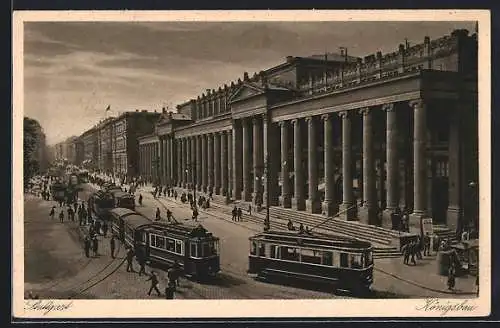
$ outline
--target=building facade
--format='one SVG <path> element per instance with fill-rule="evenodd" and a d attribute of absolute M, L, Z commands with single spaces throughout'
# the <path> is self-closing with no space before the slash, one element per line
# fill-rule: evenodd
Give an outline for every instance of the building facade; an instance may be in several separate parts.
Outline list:
<path fill-rule="evenodd" d="M 122 114 L 114 120 L 113 148 L 113 173 L 121 177 L 133 177 L 139 175 L 139 137 L 153 132 L 155 124 L 160 116 L 160 114 L 155 112 L 141 111 L 131 111 Z"/>
<path fill-rule="evenodd" d="M 141 174 L 153 180 L 184 188 L 189 187 L 210 191 L 229 200 L 263 202 L 265 206 L 279 206 L 331 216 L 337 214 L 347 220 L 358 220 L 371 225 L 391 227 L 390 214 L 398 208 L 410 211 L 410 225 L 418 228 L 421 218 L 429 216 L 437 223 L 459 230 L 478 219 L 478 194 L 474 187 L 478 180 L 478 160 L 477 37 L 464 30 L 456 30 L 451 34 L 432 41 L 427 37 L 418 45 L 400 45 L 397 51 L 384 55 L 380 52 L 361 58 L 334 56 L 288 57 L 284 63 L 249 77 L 247 73 L 237 83 L 204 93 L 199 97 L 178 106 L 178 113 L 190 119 L 180 121 L 171 116 L 158 122 L 155 133 L 140 140 Z"/>
<path fill-rule="evenodd" d="M 98 157 L 97 131 L 96 126 L 83 133 L 80 137 L 82 141 L 83 153 L 83 157 L 82 166 L 91 169 L 97 169 Z"/>

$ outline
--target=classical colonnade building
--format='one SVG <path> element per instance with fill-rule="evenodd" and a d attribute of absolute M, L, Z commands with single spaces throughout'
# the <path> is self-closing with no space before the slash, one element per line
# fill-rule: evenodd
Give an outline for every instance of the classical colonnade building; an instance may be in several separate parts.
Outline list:
<path fill-rule="evenodd" d="M 472 182 L 478 182 L 477 132 L 477 38 L 464 30 L 456 30 L 452 34 L 432 41 L 426 37 L 423 43 L 412 46 L 402 44 L 397 51 L 384 55 L 378 53 L 361 58 L 329 54 L 307 57 L 288 57 L 284 63 L 249 77 L 247 73 L 235 83 L 212 90 L 177 107 L 178 113 L 164 112 L 157 124 L 155 133 L 140 139 L 141 174 L 152 181 L 178 187 L 213 192 L 215 198 L 260 203 L 266 206 L 279 206 L 331 216 L 339 212 L 347 220 L 359 220 L 369 224 L 390 227 L 390 214 L 397 208 L 410 210 L 412 223 L 420 222 L 421 217 L 430 215 L 437 223 L 456 228 L 477 215 L 477 193 Z"/>

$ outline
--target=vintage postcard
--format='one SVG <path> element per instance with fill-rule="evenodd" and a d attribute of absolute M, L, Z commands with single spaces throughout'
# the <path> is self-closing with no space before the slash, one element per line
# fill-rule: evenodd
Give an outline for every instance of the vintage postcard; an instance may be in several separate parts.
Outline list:
<path fill-rule="evenodd" d="M 310 11 L 186 11 L 14 12 L 13 39 L 14 78 L 13 137 L 13 316 L 21 318 L 87 318 L 376 317 L 475 317 L 491 313 L 490 214 L 490 12 L 454 10 L 366 11 Z"/>

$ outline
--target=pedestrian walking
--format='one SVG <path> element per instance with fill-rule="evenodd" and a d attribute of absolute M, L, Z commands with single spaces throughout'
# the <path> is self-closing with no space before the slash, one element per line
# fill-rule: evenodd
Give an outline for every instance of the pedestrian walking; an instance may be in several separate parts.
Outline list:
<path fill-rule="evenodd" d="M 172 218 L 172 212 L 167 208 L 166 214 L 167 216 L 167 221 L 170 222 Z"/>
<path fill-rule="evenodd" d="M 73 206 L 75 214 L 77 212 L 78 206 L 78 202 L 74 202 Z"/>
<path fill-rule="evenodd" d="M 94 236 L 92 240 L 92 248 L 94 256 L 98 257 L 98 239 Z"/>
<path fill-rule="evenodd" d="M 165 288 L 165 298 L 168 299 L 174 299 L 175 289 L 175 287 L 169 282 Z"/>
<path fill-rule="evenodd" d="M 403 260 L 405 265 L 408 265 L 409 263 L 410 249 L 410 245 L 408 242 L 401 247 L 401 251 L 403 254 L 403 256 L 404 260 Z"/>
<path fill-rule="evenodd" d="M 90 240 L 89 236 L 86 236 L 84 242 L 84 249 L 86 257 L 89 258 L 90 256 L 89 252 L 90 252 L 91 243 Z"/>
<path fill-rule="evenodd" d="M 108 228 L 108 224 L 105 222 L 103 222 L 102 227 L 102 229 L 104 237 L 107 237 Z"/>
<path fill-rule="evenodd" d="M 134 252 L 132 248 L 128 248 L 127 255 L 126 253 L 127 265 L 127 269 L 126 267 L 127 272 L 135 272 L 134 268 L 133 267 L 133 263 Z"/>
<path fill-rule="evenodd" d="M 51 219 L 54 219 L 55 213 L 55 206 L 53 206 L 50 211 L 49 216 Z"/>
<path fill-rule="evenodd" d="M 456 274 L 455 270 L 455 266 L 454 262 L 451 262 L 448 271 L 448 277 L 447 282 L 448 290 L 454 291 L 455 286 Z"/>
<path fill-rule="evenodd" d="M 415 264 L 416 266 L 415 254 L 416 256 L 416 248 L 417 246 L 415 241 L 411 242 L 409 247 L 410 253 L 410 260 L 414 266 Z"/>
<path fill-rule="evenodd" d="M 192 219 L 195 221 L 197 221 L 197 218 L 199 214 L 197 208 L 195 208 L 197 207 L 193 208 L 192 213 Z"/>
<path fill-rule="evenodd" d="M 232 220 L 235 221 L 236 221 L 237 217 L 237 207 L 235 206 L 232 211 Z"/>
<path fill-rule="evenodd" d="M 62 209 L 59 214 L 59 218 L 61 223 L 65 222 L 64 221 L 64 212 Z"/>
<path fill-rule="evenodd" d="M 67 211 L 68 217 L 68 218 L 70 221 L 74 221 L 74 212 L 72 207 L 68 207 Z"/>
<path fill-rule="evenodd" d="M 114 235 L 113 234 L 110 240 L 110 248 L 111 256 L 114 260 L 115 256 L 115 250 L 116 244 Z"/>
<path fill-rule="evenodd" d="M 423 242 L 421 237 L 419 236 L 418 235 L 417 241 L 415 245 L 415 253 L 417 257 L 417 259 L 421 260 L 423 259 L 421 250 Z"/>
<path fill-rule="evenodd" d="M 161 220 L 161 213 L 159 208 L 157 207 L 155 215 L 156 222 L 157 221 Z"/>
<path fill-rule="evenodd" d="M 150 296 L 152 291 L 154 290 L 157 292 L 158 296 L 161 296 L 161 294 L 158 288 L 158 282 L 159 284 L 158 278 L 155 271 L 152 271 L 150 277 L 145 281 L 151 281 L 151 285 L 149 290 L 148 292 L 148 296 Z"/>
<path fill-rule="evenodd" d="M 430 256 L 430 247 L 431 239 L 429 233 L 427 232 L 424 236 L 424 256 Z"/>
<path fill-rule="evenodd" d="M 252 207 L 250 204 L 248 207 L 248 212 L 251 217 L 252 211 Z"/>
<path fill-rule="evenodd" d="M 241 221 L 242 217 L 242 212 L 241 208 L 238 208 L 237 211 L 237 221 Z"/>
<path fill-rule="evenodd" d="M 138 201 L 140 206 L 142 206 L 143 197 L 142 194 L 139 194 L 139 196 Z"/>

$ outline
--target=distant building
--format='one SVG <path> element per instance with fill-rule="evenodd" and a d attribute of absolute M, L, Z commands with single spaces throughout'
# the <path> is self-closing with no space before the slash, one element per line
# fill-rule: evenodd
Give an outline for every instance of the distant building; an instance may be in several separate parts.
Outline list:
<path fill-rule="evenodd" d="M 138 138 L 142 136 L 153 132 L 154 126 L 160 115 L 161 114 L 155 112 L 141 111 L 136 110 L 122 113 L 121 115 L 112 121 L 113 130 L 112 143 L 113 173 L 121 177 L 132 177 L 138 175 L 139 167 L 139 143 Z"/>
<path fill-rule="evenodd" d="M 98 157 L 97 130 L 95 126 L 83 133 L 80 137 L 82 143 L 81 143 L 83 150 L 83 157 L 82 166 L 89 169 L 93 169 L 93 170 L 97 169 Z"/>

